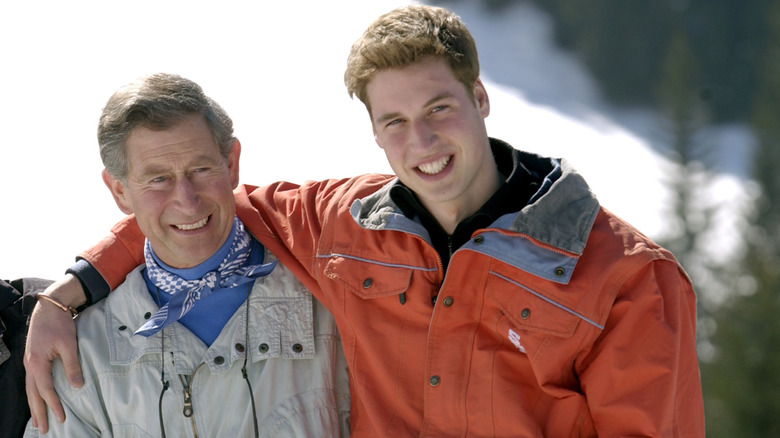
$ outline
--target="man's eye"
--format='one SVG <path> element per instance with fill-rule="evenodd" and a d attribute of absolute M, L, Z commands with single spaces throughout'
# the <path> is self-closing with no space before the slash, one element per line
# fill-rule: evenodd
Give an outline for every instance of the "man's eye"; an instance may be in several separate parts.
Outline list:
<path fill-rule="evenodd" d="M 166 177 L 165 177 L 159 176 L 161 177 L 156 177 L 151 180 L 152 183 L 161 183 L 166 181 Z"/>
<path fill-rule="evenodd" d="M 385 125 L 388 127 L 400 124 L 401 123 L 401 119 L 395 119 L 390 121 Z"/>

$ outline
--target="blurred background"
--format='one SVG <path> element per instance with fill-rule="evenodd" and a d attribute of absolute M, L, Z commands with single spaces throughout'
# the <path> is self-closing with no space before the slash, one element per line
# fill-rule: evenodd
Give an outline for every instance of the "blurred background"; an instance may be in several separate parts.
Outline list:
<path fill-rule="evenodd" d="M 777 291 L 780 286 L 780 175 L 775 170 L 780 154 L 780 2 L 768 0 L 441 0 L 425 2 L 446 7 L 461 15 L 477 40 L 483 78 L 492 103 L 487 132 L 523 150 L 568 158 L 583 174 L 602 203 L 674 252 L 693 279 L 698 295 L 698 343 L 709 437 L 780 437 L 780 300 Z M 120 86 L 141 75 L 161 71 L 177 73 L 196 81 L 231 114 L 242 145 L 241 182 L 255 184 L 349 176 L 367 172 L 391 172 L 375 143 L 364 107 L 346 96 L 342 77 L 349 46 L 375 17 L 409 0 L 349 0 L 278 2 L 138 0 L 134 1 L 0 2 L 0 260 L 0 278 L 40 277 L 58 279 L 78 253 L 100 239 L 121 216 L 99 176 L 102 169 L 95 138 L 97 119 L 106 100 Z"/>

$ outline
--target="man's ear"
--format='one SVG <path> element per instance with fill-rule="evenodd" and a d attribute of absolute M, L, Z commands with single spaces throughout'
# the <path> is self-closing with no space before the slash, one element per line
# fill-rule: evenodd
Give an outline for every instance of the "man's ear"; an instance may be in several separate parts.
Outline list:
<path fill-rule="evenodd" d="M 105 169 L 102 172 L 102 178 L 105 184 L 111 192 L 116 204 L 123 213 L 128 214 L 132 214 L 133 210 L 130 202 L 127 196 L 127 190 L 123 183 L 118 179 L 114 177 Z"/>
<path fill-rule="evenodd" d="M 227 158 L 227 163 L 232 186 L 233 190 L 237 188 L 239 183 L 239 165 L 241 149 L 241 145 L 239 140 L 235 139 L 233 147 Z"/>
<path fill-rule="evenodd" d="M 474 98 L 475 103 L 482 117 L 485 118 L 489 116 L 490 110 L 490 104 L 488 95 L 486 90 L 483 84 L 480 79 L 477 79 L 472 90 Z"/>

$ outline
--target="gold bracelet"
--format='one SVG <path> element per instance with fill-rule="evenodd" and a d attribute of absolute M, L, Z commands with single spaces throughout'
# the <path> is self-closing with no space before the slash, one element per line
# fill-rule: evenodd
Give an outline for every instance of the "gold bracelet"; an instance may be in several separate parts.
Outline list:
<path fill-rule="evenodd" d="M 49 302 L 53 304 L 62 310 L 71 313 L 72 319 L 76 319 L 79 313 L 76 309 L 71 306 L 66 306 L 49 296 L 40 293 L 36 295 L 39 302 L 42 299 Z"/>

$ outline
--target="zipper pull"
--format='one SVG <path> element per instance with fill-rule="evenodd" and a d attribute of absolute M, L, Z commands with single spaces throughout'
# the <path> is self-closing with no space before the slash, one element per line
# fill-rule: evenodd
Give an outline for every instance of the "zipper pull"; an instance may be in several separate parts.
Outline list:
<path fill-rule="evenodd" d="M 406 296 L 405 292 L 401 292 L 399 296 L 399 300 L 401 305 L 404 305 L 406 301 Z"/>
<path fill-rule="evenodd" d="M 193 413 L 193 411 L 190 393 L 188 389 L 189 388 L 184 388 L 183 391 L 184 398 L 184 402 L 183 415 L 186 417 L 191 417 Z"/>

